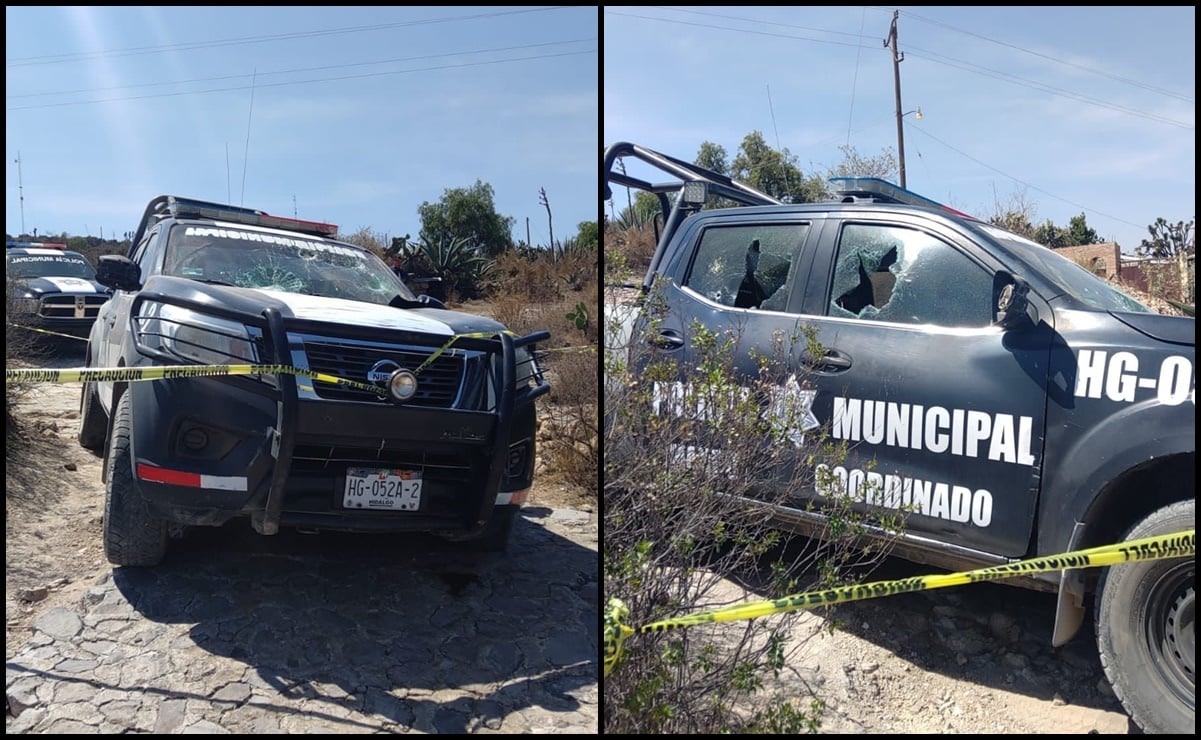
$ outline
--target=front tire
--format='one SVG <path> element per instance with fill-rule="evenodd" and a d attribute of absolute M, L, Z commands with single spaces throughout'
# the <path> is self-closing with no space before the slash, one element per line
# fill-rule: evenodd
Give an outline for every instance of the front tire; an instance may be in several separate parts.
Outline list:
<path fill-rule="evenodd" d="M 114 409 L 112 429 L 109 446 L 105 506 L 103 521 L 103 542 L 106 556 L 110 563 L 119 566 L 155 566 L 165 558 L 168 533 L 167 523 L 150 515 L 138 489 L 133 473 L 130 440 L 132 431 L 131 393 L 122 394 Z"/>
<path fill-rule="evenodd" d="M 1117 697 L 1136 724 L 1146 733 L 1193 734 L 1195 730 L 1195 561 L 1193 557 L 1132 562 L 1106 568 L 1100 581 L 1096 607 L 1096 633 L 1101 662 Z M 1153 512 L 1126 533 L 1126 541 L 1195 529 L 1195 499 L 1172 504 Z"/>

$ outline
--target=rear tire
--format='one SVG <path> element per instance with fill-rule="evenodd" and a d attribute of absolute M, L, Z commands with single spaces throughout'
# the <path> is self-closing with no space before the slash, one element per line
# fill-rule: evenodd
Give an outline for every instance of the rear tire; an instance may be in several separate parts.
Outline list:
<path fill-rule="evenodd" d="M 1195 730 L 1195 557 L 1153 560 L 1109 566 L 1103 572 L 1096 601 L 1096 635 L 1101 661 L 1111 685 L 1129 716 L 1147 734 L 1193 734 Z M 1127 532 L 1126 541 L 1195 529 L 1195 499 L 1172 504 L 1153 512 Z"/>
<path fill-rule="evenodd" d="M 78 434 L 78 442 L 84 448 L 94 452 L 102 452 L 107 438 L 108 424 L 103 408 L 99 401 L 93 382 L 84 382 L 81 395 L 80 416 L 80 424 Z"/>
<path fill-rule="evenodd" d="M 103 542 L 106 556 L 110 563 L 119 566 L 155 566 L 165 558 L 168 533 L 166 522 L 151 516 L 142 498 L 133 474 L 130 446 L 131 428 L 131 393 L 123 393 L 115 407 L 108 456 L 108 468 L 103 526 Z"/>

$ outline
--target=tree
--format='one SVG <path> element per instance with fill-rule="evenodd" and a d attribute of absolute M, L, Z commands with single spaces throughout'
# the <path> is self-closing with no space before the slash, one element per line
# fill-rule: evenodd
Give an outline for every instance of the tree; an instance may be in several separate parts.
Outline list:
<path fill-rule="evenodd" d="M 991 224 L 1036 241 L 1033 220 L 1037 209 L 1034 204 L 1028 200 L 1024 191 L 1020 191 L 1011 195 L 1008 203 L 1003 203 L 998 200 L 994 200 L 992 213 L 986 220 Z"/>
<path fill-rule="evenodd" d="M 369 249 L 378 255 L 382 255 L 386 253 L 387 238 L 384 234 L 372 231 L 370 227 L 364 226 L 353 233 L 348 235 L 338 235 L 341 240 Z"/>
<path fill-rule="evenodd" d="M 1100 238 L 1096 231 L 1087 225 L 1085 214 L 1081 214 L 1070 219 L 1067 231 L 1068 245 L 1085 245 L 1102 243 L 1104 240 Z"/>
<path fill-rule="evenodd" d="M 786 202 L 814 202 L 823 199 L 826 188 L 820 178 L 812 177 L 806 178 L 796 163 L 796 157 L 786 148 L 777 151 L 768 145 L 759 131 L 754 131 L 745 137 L 731 166 L 730 177 Z"/>
<path fill-rule="evenodd" d="M 895 154 L 891 148 L 886 148 L 881 154 L 874 157 L 867 157 L 860 155 L 854 147 L 847 145 L 839 148 L 844 157 L 842 162 L 834 168 L 829 169 L 827 174 L 828 178 L 839 177 L 874 177 L 894 182 L 899 174 L 899 165 Z"/>
<path fill-rule="evenodd" d="M 1034 228 L 1031 238 L 1038 243 L 1051 248 L 1056 248 L 1069 245 L 1070 243 L 1067 231 L 1055 225 L 1049 219 L 1041 225 Z"/>
<path fill-rule="evenodd" d="M 722 175 L 727 175 L 730 171 L 725 148 L 713 142 L 706 141 L 701 144 L 694 162 L 697 165 Z"/>
<path fill-rule="evenodd" d="M 1148 230 L 1151 238 L 1143 240 L 1137 249 L 1138 253 L 1147 256 L 1164 258 L 1175 257 L 1181 254 L 1195 255 L 1195 245 L 1194 220 L 1180 221 L 1175 224 L 1170 224 L 1163 218 L 1159 216 L 1154 224 L 1149 225 Z"/>
<path fill-rule="evenodd" d="M 417 210 L 422 224 L 420 234 L 427 244 L 449 244 L 467 240 L 488 257 L 493 257 L 513 247 L 511 229 L 516 219 L 498 214 L 495 209 L 493 188 L 488 184 L 478 180 L 473 187 L 445 189 L 441 200 L 435 203 L 423 202 Z"/>
<path fill-rule="evenodd" d="M 582 249 L 590 249 L 595 252 L 598 248 L 600 241 L 600 234 L 599 223 L 596 221 L 584 221 L 577 224 L 577 234 L 571 238 L 578 247 Z"/>
<path fill-rule="evenodd" d="M 1054 248 L 1102 243 L 1103 241 L 1094 230 L 1087 225 L 1085 214 L 1070 218 L 1068 227 L 1057 226 L 1049 219 L 1041 225 L 1033 228 L 1029 236 L 1033 240 L 1048 247 Z"/>

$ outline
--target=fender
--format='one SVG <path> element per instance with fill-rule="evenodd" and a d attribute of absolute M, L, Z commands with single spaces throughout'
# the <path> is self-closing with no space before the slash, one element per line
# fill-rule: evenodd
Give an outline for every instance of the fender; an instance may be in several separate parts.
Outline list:
<path fill-rule="evenodd" d="M 1195 453 L 1195 407 L 1190 403 L 1167 407 L 1152 398 L 1141 402 L 1122 406 L 1115 404 L 1114 413 L 1085 429 L 1070 444 L 1058 446 L 1063 453 L 1047 460 L 1039 513 L 1040 523 L 1036 554 L 1060 551 L 1071 544 L 1073 527 L 1077 521 L 1084 520 L 1097 502 L 1097 498 L 1107 485 L 1128 471 L 1152 460 L 1179 454 Z M 1045 495 L 1047 491 L 1060 492 L 1053 496 Z M 1097 454 L 1098 449 L 1104 451 L 1103 457 Z"/>
<path fill-rule="evenodd" d="M 1106 486 L 1126 473 L 1153 460 L 1195 452 L 1195 437 L 1192 431 L 1194 408 L 1192 404 L 1165 406 L 1152 398 L 1121 409 L 1075 439 L 1062 457 L 1047 466 L 1043 491 L 1060 491 L 1065 495 L 1040 497 L 1038 553 L 1069 551 L 1095 544 L 1090 528 L 1096 508 L 1104 504 L 1102 497 Z M 1057 647 L 1066 643 L 1076 634 L 1085 617 L 1084 600 L 1086 584 L 1083 571 L 1063 571 L 1060 576 L 1052 644 Z M 1116 451 L 1099 461 L 1096 450 Z"/>

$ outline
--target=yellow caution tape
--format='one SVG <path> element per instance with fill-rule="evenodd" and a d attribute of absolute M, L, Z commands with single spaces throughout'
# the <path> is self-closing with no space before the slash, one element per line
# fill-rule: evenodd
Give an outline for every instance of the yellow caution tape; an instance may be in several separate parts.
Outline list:
<path fill-rule="evenodd" d="M 580 346 L 574 346 L 555 348 L 551 348 L 539 350 L 539 354 L 546 354 L 558 352 L 596 352 L 597 350 L 596 345 L 582 345 Z"/>
<path fill-rule="evenodd" d="M 459 334 L 452 336 L 450 340 L 428 357 L 414 372 L 415 375 L 420 374 L 422 370 L 433 362 L 450 347 L 453 343 L 459 339 L 468 338 L 490 338 L 497 335 L 495 332 L 477 332 L 473 333 Z M 503 332 L 513 337 L 518 336 L 513 332 L 506 330 Z"/>
<path fill-rule="evenodd" d="M 697 625 L 753 618 L 840 603 L 978 582 L 992 581 L 1041 572 L 1103 566 L 1139 561 L 1190 556 L 1195 553 L 1195 529 L 1172 534 L 1151 537 L 958 573 L 924 576 L 806 592 L 774 600 L 748 603 L 711 611 L 705 611 L 644 625 L 636 630 L 625 624 L 629 609 L 618 599 L 610 599 L 604 614 L 604 677 L 608 675 L 620 658 L 624 640 L 632 634 L 658 633 Z"/>
<path fill-rule="evenodd" d="M 386 394 L 386 389 L 366 383 L 344 379 L 330 375 L 285 365 L 184 365 L 171 366 L 65 369 L 6 369 L 6 382 L 56 383 L 89 381 L 100 382 L 132 382 L 150 380 L 264 374 L 291 374 L 340 385 L 370 391 L 382 396 Z"/>
<path fill-rule="evenodd" d="M 80 337 L 63 333 L 51 331 L 45 329 L 17 324 L 9 321 L 7 325 L 45 334 L 82 341 L 88 341 L 87 337 Z"/>
<path fill-rule="evenodd" d="M 286 365 L 196 365 L 108 368 L 58 369 L 6 369 L 6 382 L 54 383 L 90 381 L 103 382 L 132 382 L 150 380 L 264 374 L 289 374 L 367 391 L 383 396 L 387 396 L 387 390 L 372 384 L 340 378 L 335 376 Z M 480 332 L 455 335 L 426 359 L 413 373 L 418 374 L 453 344 L 457 340 L 463 338 L 489 338 L 495 336 L 495 332 Z"/>

